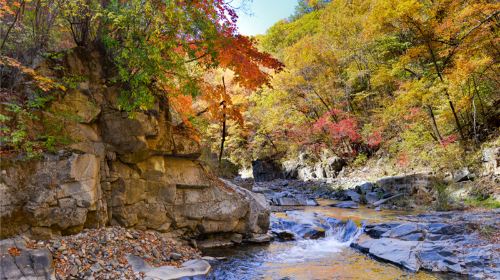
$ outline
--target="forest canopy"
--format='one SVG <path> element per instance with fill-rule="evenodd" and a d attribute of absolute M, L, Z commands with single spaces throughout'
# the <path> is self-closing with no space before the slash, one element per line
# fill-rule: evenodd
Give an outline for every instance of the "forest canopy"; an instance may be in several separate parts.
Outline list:
<path fill-rule="evenodd" d="M 258 38 L 261 49 L 270 53 L 284 63 L 285 70 L 272 76 L 271 87 L 254 93 L 251 98 L 254 104 L 246 116 L 256 128 L 249 142 L 254 152 L 253 158 L 274 154 L 295 154 L 307 150 L 320 154 L 326 148 L 339 156 L 361 163 L 375 153 L 388 154 L 399 166 L 416 165 L 442 167 L 464 163 L 468 153 L 473 153 L 480 143 L 493 134 L 498 134 L 499 119 L 499 18 L 500 4 L 496 1 L 432 1 L 400 0 L 339 1 L 300 1 L 302 6 L 312 2 L 310 9 L 301 9 L 297 16 L 279 22 Z"/>

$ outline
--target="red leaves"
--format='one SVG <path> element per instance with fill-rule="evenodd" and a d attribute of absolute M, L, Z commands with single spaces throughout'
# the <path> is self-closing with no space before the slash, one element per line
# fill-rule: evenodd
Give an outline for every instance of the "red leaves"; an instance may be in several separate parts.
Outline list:
<path fill-rule="evenodd" d="M 313 126 L 316 131 L 323 132 L 327 132 L 335 145 L 344 139 L 352 142 L 357 142 L 361 139 L 361 135 L 359 134 L 359 130 L 356 119 L 339 110 L 335 109 L 331 111 L 324 114 Z"/>
<path fill-rule="evenodd" d="M 380 132 L 379 131 L 375 131 L 367 137 L 366 141 L 367 145 L 371 148 L 375 148 L 379 146 L 381 144 L 382 140 L 382 136 Z"/>
<path fill-rule="evenodd" d="M 443 138 L 442 142 L 441 140 L 441 145 L 444 147 L 448 146 L 448 145 L 457 141 L 458 140 L 458 136 L 456 134 L 452 134 L 448 136 Z"/>

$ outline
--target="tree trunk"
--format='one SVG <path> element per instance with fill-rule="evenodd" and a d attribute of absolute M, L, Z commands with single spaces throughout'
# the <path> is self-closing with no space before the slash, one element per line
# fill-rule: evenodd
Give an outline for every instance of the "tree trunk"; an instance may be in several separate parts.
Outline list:
<path fill-rule="evenodd" d="M 219 167 L 221 164 L 221 162 L 224 150 L 224 146 L 226 135 L 226 104 L 224 100 L 221 102 L 222 106 L 223 117 L 222 122 L 222 128 L 221 141 L 219 157 Z M 226 95 L 226 87 L 224 77 L 222 77 L 224 92 Z"/>
<path fill-rule="evenodd" d="M 456 123 L 457 129 L 459 132 L 460 136 L 462 140 L 465 140 L 465 137 L 463 133 L 462 127 L 460 123 L 460 121 L 456 112 L 453 104 L 449 94 L 448 93 L 446 89 L 445 92 L 445 93 L 448 99 L 450 108 L 451 108 Z"/>
<path fill-rule="evenodd" d="M 432 108 L 430 105 L 427 105 L 428 112 L 432 122 L 432 126 L 435 134 L 439 143 L 442 143 L 442 137 L 439 131 L 435 118 Z"/>
<path fill-rule="evenodd" d="M 6 34 L 5 34 L 1 44 L 0 46 L 0 50 L 2 50 L 4 47 L 8 37 L 12 29 L 15 25 L 16 24 L 20 14 L 24 8 L 25 2 L 26 1 L 22 1 L 19 6 L 12 23 L 11 23 L 7 29 Z"/>
<path fill-rule="evenodd" d="M 476 111 L 475 98 L 475 94 L 473 94 L 472 97 L 473 116 L 473 126 L 474 140 L 477 145 L 478 143 L 477 127 L 476 120 Z"/>

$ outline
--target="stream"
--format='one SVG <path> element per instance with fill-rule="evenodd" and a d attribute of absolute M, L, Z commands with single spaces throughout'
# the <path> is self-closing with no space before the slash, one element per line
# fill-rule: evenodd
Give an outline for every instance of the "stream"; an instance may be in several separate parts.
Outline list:
<path fill-rule="evenodd" d="M 350 247 L 350 243 L 360 234 L 362 227 L 362 221 L 371 222 L 395 221 L 399 215 L 409 214 L 408 212 L 394 211 L 376 211 L 368 208 L 350 209 L 335 208 L 327 206 L 332 201 L 324 200 L 319 201 L 320 205 L 303 207 L 298 210 L 274 212 L 271 219 L 272 229 L 278 228 L 284 224 L 292 225 L 297 223 L 314 225 L 319 223 L 325 225 L 327 229 L 324 237 L 316 239 L 308 239 L 298 238 L 292 241 L 275 241 L 265 245 L 245 245 L 234 247 L 211 249 L 204 251 L 205 255 L 216 257 L 224 257 L 228 259 L 212 263 L 212 270 L 207 279 L 243 280 L 252 279 L 372 279 L 457 279 L 442 275 L 425 272 L 411 273 L 393 265 L 377 261 L 365 255 Z"/>

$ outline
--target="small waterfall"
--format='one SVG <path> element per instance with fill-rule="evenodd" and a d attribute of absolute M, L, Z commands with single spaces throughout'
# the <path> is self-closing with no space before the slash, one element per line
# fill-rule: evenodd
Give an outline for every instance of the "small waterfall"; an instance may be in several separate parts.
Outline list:
<path fill-rule="evenodd" d="M 351 220 L 344 221 L 330 217 L 324 216 L 314 212 L 310 213 L 299 211 L 288 211 L 285 218 L 277 217 L 273 215 L 271 219 L 271 230 L 274 232 L 285 231 L 293 233 L 298 240 L 305 239 L 312 239 L 307 237 L 313 232 L 315 231 L 319 232 L 324 231 L 324 238 L 329 239 L 334 239 L 342 243 L 350 243 L 362 233 L 364 225 L 359 226 Z M 315 240 L 319 238 L 311 238 Z M 316 237 L 319 235 L 312 235 Z"/>
<path fill-rule="evenodd" d="M 364 225 L 362 225 L 359 227 L 351 220 L 347 220 L 349 221 L 337 223 L 335 226 L 333 226 L 327 231 L 326 238 L 333 238 L 343 243 L 347 243 L 349 244 L 357 238 L 363 231 Z"/>
<path fill-rule="evenodd" d="M 359 226 L 350 220 L 344 221 L 314 213 L 310 213 L 299 211 L 288 211 L 286 217 L 272 217 L 271 229 L 276 233 L 283 231 L 291 233 L 295 236 L 295 241 L 289 241 L 294 245 L 285 252 L 273 257 L 287 263 L 291 263 L 307 261 L 324 258 L 332 254 L 336 254 L 351 244 L 363 231 L 363 225 Z M 312 235 L 314 239 L 309 238 Z"/>

